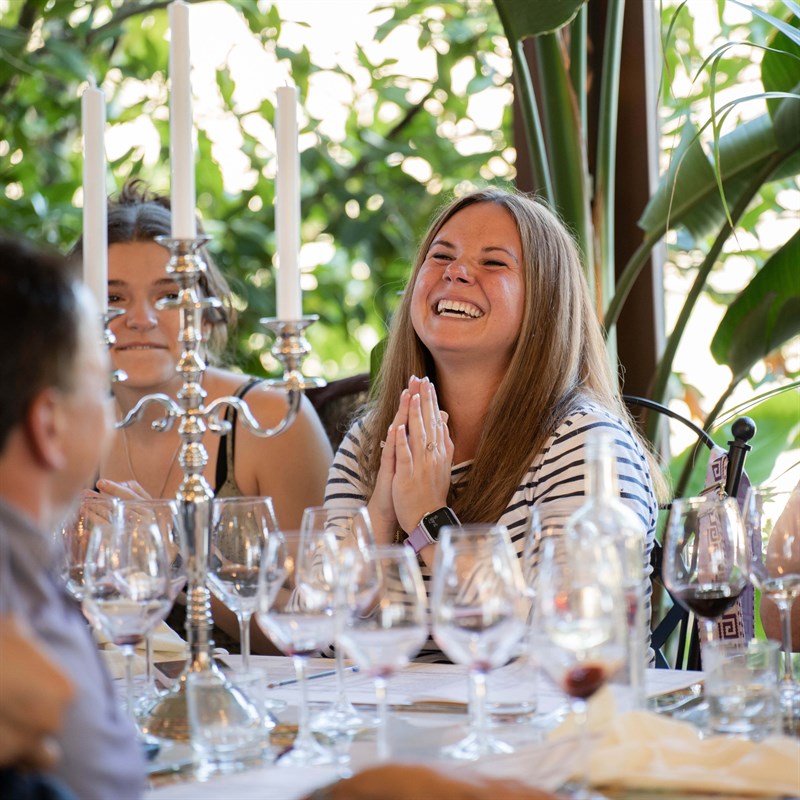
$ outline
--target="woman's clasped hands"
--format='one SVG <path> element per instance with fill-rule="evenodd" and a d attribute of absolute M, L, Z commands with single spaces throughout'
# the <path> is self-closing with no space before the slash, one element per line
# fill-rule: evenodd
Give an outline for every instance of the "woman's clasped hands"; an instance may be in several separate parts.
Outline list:
<path fill-rule="evenodd" d="M 398 527 L 407 532 L 413 531 L 424 515 L 446 505 L 451 482 L 451 471 L 454 449 L 447 424 L 448 414 L 439 408 L 435 387 L 428 378 L 412 376 L 407 387 L 401 394 L 397 412 L 382 444 L 381 461 L 374 492 L 368 506 L 375 530 L 376 540 L 386 543 L 391 542 Z"/>

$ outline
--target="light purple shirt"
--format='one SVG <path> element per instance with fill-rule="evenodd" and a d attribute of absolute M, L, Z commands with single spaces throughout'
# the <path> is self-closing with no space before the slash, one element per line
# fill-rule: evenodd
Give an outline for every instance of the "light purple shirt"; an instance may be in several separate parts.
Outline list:
<path fill-rule="evenodd" d="M 55 574 L 57 551 L 51 534 L 38 530 L 33 521 L 0 499 L 0 610 L 16 614 L 34 630 L 62 670 L 68 675 L 75 687 L 75 698 L 67 712 L 63 729 L 58 738 L 63 757 L 53 773 L 82 800 L 137 800 L 144 790 L 145 765 L 133 726 L 120 708 L 111 679 L 100 657 L 86 621 L 75 602 L 66 593 Z"/>

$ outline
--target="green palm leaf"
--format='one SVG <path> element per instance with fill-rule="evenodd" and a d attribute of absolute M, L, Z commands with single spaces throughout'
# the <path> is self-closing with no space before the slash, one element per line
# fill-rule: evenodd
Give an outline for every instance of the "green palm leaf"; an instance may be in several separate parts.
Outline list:
<path fill-rule="evenodd" d="M 546 33 L 552 33 L 572 21 L 579 9 L 588 0 L 547 0 L 547 2 L 539 2 L 535 0 L 494 0 L 503 21 L 508 38 L 518 40 Z"/>
<path fill-rule="evenodd" d="M 797 269 L 800 262 L 800 230 L 770 257 L 761 269 L 729 307 L 711 342 L 711 351 L 717 363 L 728 363 L 734 375 L 745 375 L 754 364 L 794 336 L 800 334 L 800 274 Z"/>

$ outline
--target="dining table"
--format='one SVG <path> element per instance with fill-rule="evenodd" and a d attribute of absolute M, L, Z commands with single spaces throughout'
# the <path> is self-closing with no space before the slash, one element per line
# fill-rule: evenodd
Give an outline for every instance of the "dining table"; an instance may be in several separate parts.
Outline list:
<path fill-rule="evenodd" d="M 606 797 L 628 800 L 696 800 L 725 797 L 767 799 L 800 797 L 800 739 L 780 735 L 762 743 L 721 741 L 724 737 L 705 737 L 701 731 L 705 709 L 702 672 L 652 669 L 646 672 L 648 710 L 623 715 L 614 710 L 614 692 L 606 687 L 589 704 L 592 780 L 600 779 Z M 468 677 L 464 667 L 448 664 L 412 663 L 390 677 L 388 692 L 390 761 L 432 765 L 463 777 L 473 774 L 488 777 L 514 779 L 546 791 L 556 791 L 575 771 L 579 747 L 566 696 L 536 669 L 502 668 L 492 673 L 489 700 L 497 709 L 510 708 L 521 695 L 536 694 L 536 713 L 504 713 L 493 720 L 493 732 L 513 747 L 515 752 L 464 763 L 442 760 L 439 751 L 463 736 L 468 722 Z M 148 800 L 293 800 L 378 763 L 374 725 L 352 734 L 326 738 L 336 760 L 331 765 L 304 767 L 280 766 L 275 757 L 292 745 L 299 691 L 291 658 L 272 656 L 252 656 L 252 666 L 263 671 L 269 697 L 285 701 L 287 707 L 279 713 L 268 757 L 237 772 L 208 776 L 198 770 L 189 742 L 165 742 L 157 756 L 150 762 Z M 309 663 L 307 689 L 312 713 L 333 701 L 337 686 L 332 659 L 318 658 Z M 368 720 L 377 715 L 372 678 L 350 665 L 344 677 L 348 698 Z M 240 657 L 224 655 L 234 681 Z"/>

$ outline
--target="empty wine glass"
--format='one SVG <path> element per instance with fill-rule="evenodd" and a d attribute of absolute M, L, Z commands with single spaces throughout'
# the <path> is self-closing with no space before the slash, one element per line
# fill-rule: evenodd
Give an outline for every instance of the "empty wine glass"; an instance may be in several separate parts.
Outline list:
<path fill-rule="evenodd" d="M 306 680 L 307 660 L 334 640 L 336 624 L 335 618 L 338 571 L 338 550 L 335 536 L 329 531 L 304 531 L 299 533 L 273 533 L 268 538 L 265 556 L 260 569 L 256 619 L 265 634 L 285 653 L 293 658 L 300 692 L 298 731 L 292 748 L 278 760 L 279 765 L 302 766 L 333 763 L 334 755 L 317 742 L 310 730 Z"/>
<path fill-rule="evenodd" d="M 98 524 L 119 524 L 119 506 L 117 498 L 108 496 L 92 495 L 81 496 L 78 508 L 70 514 L 61 526 L 60 533 L 62 548 L 61 575 L 68 593 L 79 602 L 83 601 L 84 589 L 84 567 L 86 559 L 86 553 L 92 528 Z"/>
<path fill-rule="evenodd" d="M 125 665 L 127 711 L 136 722 L 133 689 L 133 664 L 135 647 L 157 623 L 163 619 L 171 606 L 169 572 L 164 540 L 155 525 L 142 525 L 128 529 L 121 525 L 97 524 L 92 530 L 86 555 L 83 604 L 87 615 L 123 653 Z"/>
<path fill-rule="evenodd" d="M 168 567 L 170 609 L 186 583 L 186 566 L 181 553 L 180 519 L 177 500 L 171 499 L 137 499 L 120 500 L 119 506 L 122 526 L 130 533 L 144 527 L 151 527 L 161 536 L 164 546 Z M 145 636 L 146 682 L 141 711 L 147 712 L 149 701 L 157 695 L 154 678 L 153 655 L 153 627 Z"/>
<path fill-rule="evenodd" d="M 625 610 L 622 588 L 621 569 L 614 553 L 602 547 L 598 540 L 578 537 L 566 533 L 543 536 L 541 540 L 534 624 L 537 630 L 538 657 L 546 675 L 570 697 L 579 735 L 578 768 L 575 785 L 569 797 L 584 798 L 598 797 L 588 790 L 588 766 L 589 762 L 586 701 L 624 664 L 626 635 Z"/>
<path fill-rule="evenodd" d="M 242 671 L 247 672 L 250 666 L 250 622 L 256 607 L 259 571 L 269 533 L 278 530 L 271 498 L 265 497 L 216 498 L 212 503 L 211 554 L 208 571 L 208 585 L 217 598 L 235 613 L 239 625 L 242 663 Z"/>
<path fill-rule="evenodd" d="M 512 748 L 489 733 L 486 714 L 486 677 L 489 671 L 507 663 L 516 652 L 525 634 L 529 603 L 526 596 L 520 563 L 512 547 L 505 526 L 474 525 L 461 528 L 445 527 L 439 536 L 433 568 L 431 603 L 433 637 L 446 655 L 454 662 L 468 667 L 474 706 L 471 716 L 471 729 L 467 737 L 442 752 L 447 757 L 473 760 L 488 754 L 513 752 Z"/>
<path fill-rule="evenodd" d="M 425 592 L 418 562 L 409 547 L 371 547 L 360 557 L 354 557 L 352 550 L 345 555 L 344 580 L 363 589 L 353 593 L 348 613 L 338 635 L 337 644 L 345 649 L 358 666 L 368 672 L 374 680 L 379 719 L 377 735 L 377 754 L 380 761 L 389 757 L 388 739 L 386 683 L 389 676 L 406 665 L 421 648 L 427 637 Z"/>
<path fill-rule="evenodd" d="M 748 583 L 748 554 L 742 521 L 735 500 L 715 495 L 677 499 L 673 501 L 664 534 L 663 561 L 663 575 L 665 586 L 683 607 L 704 621 L 707 639 L 713 638 L 715 620 L 732 607 Z"/>
<path fill-rule="evenodd" d="M 748 542 L 751 546 L 749 567 L 751 582 L 761 591 L 762 597 L 767 597 L 777 606 L 781 627 L 782 648 L 784 653 L 784 667 L 781 693 L 783 706 L 791 712 L 800 700 L 800 692 L 793 673 L 791 615 L 792 606 L 800 593 L 800 489 L 789 491 L 753 487 L 748 492 L 745 503 L 744 520 Z"/>
<path fill-rule="evenodd" d="M 357 596 L 367 575 L 364 569 L 359 569 L 367 551 L 375 544 L 367 507 L 346 508 L 338 507 L 310 507 L 305 509 L 301 525 L 302 531 L 313 532 L 329 530 L 336 536 L 340 559 L 347 555 L 350 564 L 349 577 L 338 584 L 337 623 L 341 626 L 346 610 L 357 602 Z M 311 723 L 312 730 L 332 735 L 355 732 L 374 723 L 357 712 L 346 694 L 344 657 L 341 648 L 335 646 L 336 697 L 331 704 L 313 717 Z"/>

